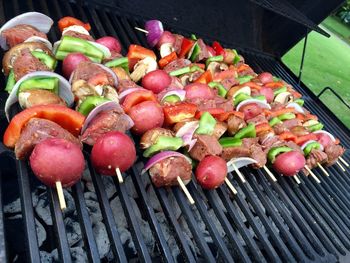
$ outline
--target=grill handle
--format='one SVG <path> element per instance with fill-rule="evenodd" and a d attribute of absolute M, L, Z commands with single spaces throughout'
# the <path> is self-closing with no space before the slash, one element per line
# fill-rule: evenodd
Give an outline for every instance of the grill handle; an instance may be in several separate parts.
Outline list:
<path fill-rule="evenodd" d="M 320 98 L 324 93 L 325 92 L 328 90 L 332 92 L 334 96 L 335 95 L 350 111 L 350 106 L 337 92 L 330 87 L 325 87 L 317 96 L 320 100 Z"/>

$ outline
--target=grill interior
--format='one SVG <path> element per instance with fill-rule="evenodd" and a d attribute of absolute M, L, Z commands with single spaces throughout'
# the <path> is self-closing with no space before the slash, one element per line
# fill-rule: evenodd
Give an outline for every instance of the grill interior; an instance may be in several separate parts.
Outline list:
<path fill-rule="evenodd" d="M 149 183 L 148 175 L 140 175 L 144 160 L 140 157 L 133 167 L 125 174 L 136 192 L 137 198 L 133 198 L 127 184 L 120 185 L 114 178 L 112 184 L 116 191 L 111 198 L 107 191 L 106 180 L 94 172 L 89 162 L 85 176 L 91 178 L 110 245 L 110 257 L 103 257 L 101 261 L 138 261 L 155 262 L 196 261 L 213 262 L 217 261 L 242 262 L 350 262 L 350 175 L 348 171 L 344 174 L 336 165 L 327 169 L 332 176 L 326 178 L 317 167 L 314 172 L 322 182 L 318 184 L 312 179 L 300 174 L 301 184 L 297 185 L 291 178 L 278 177 L 278 182 L 274 184 L 262 170 L 241 169 L 248 182 L 242 183 L 236 176 L 228 175 L 229 179 L 240 192 L 234 197 L 225 185 L 213 191 L 204 191 L 193 181 L 189 183 L 188 188 L 196 202 L 194 206 L 189 205 L 185 196 L 179 188 L 158 189 Z M 0 261 L 33 262 L 40 262 L 39 245 L 35 219 L 36 212 L 32 192 L 38 185 L 49 202 L 52 224 L 47 238 L 40 250 L 57 248 L 59 262 L 70 262 L 75 260 L 74 252 L 69 252 L 70 246 L 67 238 L 68 228 L 65 215 L 60 210 L 56 192 L 39 184 L 26 162 L 15 160 L 14 155 L 0 144 Z M 147 46 L 143 33 L 133 30 L 134 26 L 143 27 L 143 19 L 108 7 L 89 5 L 80 5 L 74 2 L 54 0 L 41 1 L 0 1 L 0 19 L 1 23 L 23 12 L 34 10 L 47 14 L 55 21 L 66 15 L 74 16 L 90 23 L 92 27 L 92 35 L 97 38 L 106 35 L 118 36 L 123 46 L 122 53 L 125 54 L 129 44 L 138 43 Z M 268 71 L 292 84 L 304 96 L 306 108 L 318 116 L 325 125 L 325 129 L 339 138 L 345 148 L 349 149 L 350 139 L 347 129 L 336 118 L 304 85 L 298 86 L 295 78 L 281 62 L 267 55 L 245 49 L 240 51 L 247 61 L 257 72 Z M 82 246 L 89 261 L 100 262 L 100 245 L 93 227 L 94 223 L 84 190 L 87 186 L 83 183 L 78 183 L 70 189 L 83 242 Z M 118 227 L 118 220 L 114 216 L 111 199 L 116 197 L 120 200 L 123 216 L 125 216 L 135 249 L 133 254 L 122 241 L 123 236 Z M 9 212 L 4 213 L 3 206 L 14 200 L 20 196 L 20 214 L 18 222 L 14 226 Z M 142 219 L 148 223 L 151 231 L 146 235 L 142 230 L 137 213 L 133 207 L 135 201 Z M 56 41 L 60 35 L 56 26 L 49 33 L 50 41 Z M 173 258 L 173 247 L 170 240 L 174 241 L 180 252 L 177 257 Z M 148 235 L 152 235 L 155 244 L 152 250 L 147 242 Z M 190 33 L 180 29 L 168 28 L 172 31 L 186 35 Z M 23 231 L 22 243 L 12 236 L 19 235 L 19 231 Z M 151 200 L 148 191 L 154 191 L 156 200 Z M 2 111 L 1 128 L 6 127 Z M 348 150 L 343 157 L 350 162 Z M 2 103 L 6 95 L 3 91 L 0 98 Z M 160 205 L 158 210 L 154 208 L 154 202 Z M 159 212 L 165 213 L 160 221 Z M 4 84 L 3 75 L 0 84 Z M 181 223 L 180 218 L 188 223 Z M 89 153 L 85 152 L 88 161 Z M 204 37 L 208 42 L 212 39 Z"/>

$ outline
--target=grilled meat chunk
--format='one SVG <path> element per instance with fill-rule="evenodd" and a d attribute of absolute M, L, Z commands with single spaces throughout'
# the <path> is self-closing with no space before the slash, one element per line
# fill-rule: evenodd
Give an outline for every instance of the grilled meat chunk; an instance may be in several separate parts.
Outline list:
<path fill-rule="evenodd" d="M 330 166 L 334 164 L 338 159 L 338 157 L 344 154 L 345 150 L 342 146 L 331 143 L 333 144 L 328 145 L 324 150 L 324 151 L 327 155 L 328 159 L 327 158 L 326 166 Z"/>
<path fill-rule="evenodd" d="M 321 163 L 319 164 L 325 163 L 327 162 L 327 158 L 328 158 L 326 153 L 320 150 L 312 149 L 308 157 L 306 159 L 306 164 L 308 167 L 308 168 L 312 169 L 316 167 L 317 167 L 317 163 Z M 304 167 L 302 170 L 305 175 L 308 175 L 309 173 Z"/>
<path fill-rule="evenodd" d="M 77 145 L 82 148 L 80 141 L 70 133 L 54 122 L 44 119 L 32 118 L 26 125 L 23 129 L 20 137 L 15 146 L 15 152 L 16 158 L 22 160 L 28 157 L 31 153 L 35 146 L 42 141 L 49 138 L 61 138 L 69 141 Z"/>
<path fill-rule="evenodd" d="M 6 42 L 10 48 L 18 44 L 22 43 L 27 39 L 33 36 L 37 36 L 42 38 L 47 39 L 46 35 L 30 25 L 21 24 L 5 30 L 1 33 L 2 35 L 6 40 Z"/>
<path fill-rule="evenodd" d="M 198 161 L 201 161 L 205 156 L 210 155 L 220 155 L 222 152 L 222 147 L 214 136 L 206 135 L 197 135 L 193 137 L 198 140 L 197 141 L 189 153 L 192 158 Z"/>
<path fill-rule="evenodd" d="M 168 73 L 172 72 L 173 71 L 190 65 L 191 63 L 191 61 L 187 59 L 177 59 L 173 61 L 166 65 L 166 66 L 162 69 Z"/>
<path fill-rule="evenodd" d="M 178 185 L 177 177 L 180 177 L 186 185 L 191 179 L 192 171 L 192 167 L 190 163 L 183 157 L 170 157 L 157 163 L 152 167 L 150 168 L 149 172 L 152 181 L 156 187 L 170 186 L 174 186 Z"/>
<path fill-rule="evenodd" d="M 143 134 L 140 140 L 140 147 L 143 149 L 145 149 L 155 144 L 159 137 L 159 136 L 163 136 L 174 137 L 174 133 L 170 130 L 158 127 L 150 130 L 149 130 Z"/>
<path fill-rule="evenodd" d="M 79 64 L 75 70 L 72 82 L 73 83 L 78 80 L 84 80 L 88 82 L 92 79 L 97 76 L 100 76 L 101 74 L 105 75 L 107 83 L 104 83 L 113 87 L 114 85 L 114 80 L 112 75 L 97 64 L 89 61 L 85 61 L 80 63 Z"/>
<path fill-rule="evenodd" d="M 228 121 L 227 119 L 228 128 L 227 130 L 230 135 L 233 135 L 239 130 L 246 126 L 246 124 L 244 120 L 234 115 L 230 115 L 232 116 L 229 116 Z"/>
<path fill-rule="evenodd" d="M 227 128 L 227 124 L 225 122 L 217 121 L 217 122 L 214 129 L 213 136 L 217 139 L 218 139 L 226 132 Z"/>

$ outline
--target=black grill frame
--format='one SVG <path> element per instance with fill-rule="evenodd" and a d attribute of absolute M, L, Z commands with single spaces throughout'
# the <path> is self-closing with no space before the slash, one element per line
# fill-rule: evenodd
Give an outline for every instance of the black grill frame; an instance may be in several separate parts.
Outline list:
<path fill-rule="evenodd" d="M 203 191 L 192 181 L 188 187 L 195 200 L 195 205 L 211 236 L 218 252 L 218 258 L 210 249 L 196 223 L 193 209 L 180 189 L 176 187 L 170 189 L 156 188 L 151 185 L 155 192 L 182 253 L 182 261 L 196 262 L 197 257 L 189 246 L 173 212 L 168 196 L 173 194 L 189 226 L 201 254 L 201 259 L 207 262 L 223 261 L 256 262 L 323 262 L 350 261 L 350 181 L 349 172 L 343 173 L 336 166 L 328 168 L 331 177 L 324 177 L 319 169 L 315 169 L 316 174 L 322 183 L 318 184 L 311 179 L 301 175 L 302 184 L 298 186 L 291 178 L 278 177 L 278 183 L 273 183 L 261 170 L 241 169 L 247 180 L 245 185 L 234 176 L 229 175 L 229 180 L 243 191 L 233 198 L 225 185 L 214 191 Z M 112 10 L 94 5 L 81 6 L 73 2 L 55 0 L 49 1 L 43 0 L 23 3 L 16 0 L 10 3 L 0 2 L 0 19 L 1 23 L 20 13 L 32 10 L 40 11 L 52 17 L 54 21 L 65 15 L 75 16 L 91 23 L 93 34 L 97 37 L 105 35 L 115 35 L 122 41 L 124 55 L 129 44 L 138 43 L 147 46 L 143 33 L 133 30 L 134 26 L 142 27 L 144 19 L 125 13 L 121 14 L 117 8 Z M 320 118 L 327 129 L 340 139 L 343 145 L 348 149 L 350 144 L 349 130 L 302 84 L 298 86 L 296 77 L 276 58 L 244 48 L 239 50 L 251 66 L 257 71 L 269 71 L 290 83 L 305 97 L 305 106 Z M 35 226 L 31 196 L 30 173 L 28 163 L 21 161 L 14 161 L 14 155 L 0 144 L 0 160 L 9 159 L 13 161 L 6 164 L 7 168 L 16 169 L 21 199 L 22 212 L 26 238 L 26 261 L 31 262 L 39 262 L 40 258 Z M 170 250 L 147 197 L 144 184 L 140 177 L 142 162 L 137 162 L 125 176 L 131 176 L 137 192 L 142 202 L 143 216 L 150 224 L 162 261 L 173 262 Z M 127 258 L 120 239 L 100 174 L 95 173 L 90 162 L 88 162 L 99 203 L 114 255 L 119 262 L 126 262 Z M 84 198 L 81 185 L 77 184 L 71 188 L 79 216 L 84 242 L 89 261 L 94 262 L 100 261 L 96 243 Z M 130 204 L 130 198 L 126 191 L 125 185 L 120 185 L 115 179 L 115 185 L 124 210 L 140 261 L 151 262 L 152 260 L 146 247 L 133 211 Z M 56 192 L 48 188 L 51 213 L 54 222 L 58 252 L 61 262 L 71 262 L 65 227 Z M 230 242 L 226 244 L 220 236 L 207 211 L 210 207 L 214 209 L 215 214 L 225 231 Z M 1 194 L 6 196 L 6 189 L 2 189 L 3 182 L 0 181 L 0 251 L 6 251 L 4 235 L 1 231 L 3 216 Z M 56 27 L 48 34 L 51 40 L 58 40 L 59 33 Z M 238 215 L 238 206 L 248 220 L 248 226 Z M 255 218 L 257 215 L 263 223 L 267 233 L 261 230 Z M 278 233 L 270 226 L 268 217 L 272 218 L 278 229 Z M 171 31 L 188 35 L 187 30 L 170 28 Z M 258 239 L 250 236 L 248 227 L 252 227 Z M 6 254 L 0 253 L 0 262 L 7 262 Z M 7 172 L 1 161 L 0 175 Z M 243 237 L 246 246 L 239 240 L 237 232 Z M 218 204 L 220 199 L 227 212 Z M 343 156 L 349 161 L 349 151 Z M 202 36 L 206 41 L 211 41 L 210 37 Z M 117 33 L 112 25 L 119 28 Z M 266 209 L 265 213 L 259 203 Z M 85 152 L 87 160 L 89 154 Z"/>

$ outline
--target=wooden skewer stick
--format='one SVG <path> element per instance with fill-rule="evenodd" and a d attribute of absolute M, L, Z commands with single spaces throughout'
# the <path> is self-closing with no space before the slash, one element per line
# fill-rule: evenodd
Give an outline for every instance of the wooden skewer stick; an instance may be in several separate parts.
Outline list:
<path fill-rule="evenodd" d="M 336 162 L 343 172 L 346 172 L 346 170 L 341 164 L 338 160 L 337 162 Z"/>
<path fill-rule="evenodd" d="M 178 176 L 177 179 L 178 182 L 183 191 L 188 199 L 191 205 L 193 205 L 195 202 L 188 190 L 182 180 L 181 177 Z"/>
<path fill-rule="evenodd" d="M 340 161 L 344 163 L 346 166 L 347 167 L 349 167 L 350 166 L 348 162 L 343 158 L 340 156 L 339 157 Z"/>
<path fill-rule="evenodd" d="M 133 28 L 144 33 L 148 34 L 149 32 L 147 30 L 137 27 L 135 27 Z"/>
<path fill-rule="evenodd" d="M 268 168 L 264 165 L 263 168 L 265 171 L 275 183 L 277 180 L 276 178 Z"/>
<path fill-rule="evenodd" d="M 320 163 L 317 163 L 318 166 L 326 176 L 331 176 L 329 174 L 325 169 Z"/>
<path fill-rule="evenodd" d="M 299 186 L 300 182 L 301 184 L 301 182 L 298 176 L 296 175 L 294 175 L 293 178 Z"/>
<path fill-rule="evenodd" d="M 55 183 L 57 192 L 60 205 L 61 210 L 67 209 L 66 208 L 66 204 L 63 191 L 62 185 L 60 181 L 58 181 Z"/>
<path fill-rule="evenodd" d="M 235 196 L 237 193 L 238 193 L 234 186 L 232 184 L 226 176 L 225 178 L 225 182 L 230 189 Z"/>
<path fill-rule="evenodd" d="M 311 170 L 307 165 L 304 166 L 305 168 L 310 174 L 317 183 L 321 183 L 321 182 L 317 177 Z"/>
<path fill-rule="evenodd" d="M 232 165 L 235 171 L 241 180 L 243 184 L 244 182 L 245 184 L 246 180 L 242 174 L 233 162 Z"/>
<path fill-rule="evenodd" d="M 118 167 L 116 168 L 115 169 L 117 175 L 118 181 L 120 184 L 124 182 L 123 177 L 119 168 Z"/>

